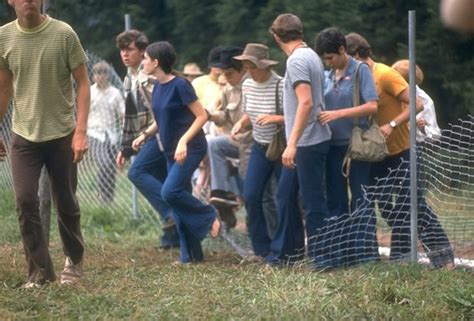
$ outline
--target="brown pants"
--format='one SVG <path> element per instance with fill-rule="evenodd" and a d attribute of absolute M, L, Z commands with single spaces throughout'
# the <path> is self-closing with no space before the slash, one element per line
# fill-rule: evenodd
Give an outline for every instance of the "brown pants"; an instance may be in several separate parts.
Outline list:
<path fill-rule="evenodd" d="M 45 165 L 48 171 L 51 185 L 52 193 L 58 216 L 58 225 L 65 255 L 70 257 L 74 264 L 78 263 L 83 259 L 84 247 L 80 226 L 80 213 L 78 201 L 75 195 L 77 183 L 77 166 L 73 162 L 73 153 L 71 148 L 72 134 L 62 138 L 39 143 L 29 141 L 13 133 L 12 142 L 11 157 L 13 180 L 16 199 L 16 205 L 19 225 L 28 266 L 28 281 L 42 283 L 55 280 L 55 274 L 47 243 L 45 239 L 39 212 L 38 184 L 42 167 Z"/>

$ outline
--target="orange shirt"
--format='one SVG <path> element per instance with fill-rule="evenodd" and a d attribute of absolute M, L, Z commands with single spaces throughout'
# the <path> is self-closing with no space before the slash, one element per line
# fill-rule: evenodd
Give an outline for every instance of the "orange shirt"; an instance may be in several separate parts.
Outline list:
<path fill-rule="evenodd" d="M 379 97 L 377 119 L 379 126 L 385 125 L 398 116 L 407 107 L 396 97 L 402 92 L 410 86 L 399 73 L 388 66 L 380 63 L 375 63 L 372 70 L 378 95 Z M 408 121 L 403 124 L 400 124 L 395 128 L 387 139 L 387 144 L 390 154 L 391 155 L 395 155 L 409 148 L 410 144 Z"/>

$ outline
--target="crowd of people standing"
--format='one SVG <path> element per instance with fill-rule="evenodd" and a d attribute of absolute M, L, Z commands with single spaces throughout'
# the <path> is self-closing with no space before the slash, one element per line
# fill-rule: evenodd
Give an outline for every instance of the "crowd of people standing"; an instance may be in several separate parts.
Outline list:
<path fill-rule="evenodd" d="M 319 240 L 318 234 L 334 218 L 362 213 L 368 217 L 369 228 L 363 237 L 368 245 L 360 255 L 363 261 L 378 260 L 375 205 L 392 230 L 391 259 L 403 259 L 410 251 L 409 214 L 409 175 L 395 178 L 400 186 L 396 193 L 379 190 L 375 199 L 364 198 L 363 188 L 390 177 L 389 169 L 405 164 L 409 157 L 409 85 L 396 69 L 371 60 L 371 46 L 361 35 L 353 33 L 345 35 L 333 27 L 319 32 L 313 49 L 304 40 L 302 21 L 294 14 L 280 14 L 269 27 L 270 36 L 287 57 L 284 77 L 273 69 L 279 62 L 270 58 L 269 47 L 259 43 L 249 43 L 243 48 L 236 46 L 218 46 L 210 50 L 208 60 L 209 74 L 203 75 L 197 65 L 189 63 L 181 75 L 173 70 L 178 57 L 172 45 L 165 41 L 150 43 L 143 32 L 131 30 L 119 34 L 116 39 L 122 60 L 128 71 L 124 81 L 124 98 L 108 85 L 109 66 L 102 62 L 93 66 L 94 85 L 89 87 L 85 54 L 76 35 L 68 25 L 40 13 L 39 8 L 21 5 L 22 0 L 10 0 L 19 20 L 2 27 L 0 54 L 0 121 L 4 116 L 11 96 L 15 101 L 13 115 L 12 167 L 21 232 L 28 264 L 28 281 L 24 287 L 33 287 L 56 280 L 38 215 L 37 183 L 43 163 L 48 170 L 57 207 L 66 262 L 61 278 L 62 283 L 72 283 L 81 278 L 84 247 L 79 222 L 79 208 L 75 193 L 77 183 L 76 166 L 88 148 L 86 131 L 92 151 L 101 151 L 100 160 L 106 171 L 99 173 L 100 196 L 107 202 L 112 202 L 115 178 L 114 157 L 117 168 L 122 168 L 128 159 L 134 158 L 127 176 L 161 216 L 163 230 L 160 247 L 180 249 L 180 263 L 198 262 L 205 258 L 200 242 L 209 234 L 215 239 L 223 229 L 235 226 L 234 210 L 243 204 L 247 214 L 247 227 L 254 254 L 252 260 L 269 264 L 291 264 L 307 256 L 315 267 L 327 268 L 333 265 L 332 255 Z M 419 238 L 435 267 L 453 267 L 454 256 L 449 241 L 436 216 L 419 192 L 418 202 L 421 219 Z M 342 173 L 354 123 L 366 129 L 371 121 L 376 121 L 387 143 L 389 155 L 381 161 L 352 161 L 347 164 L 347 179 Z M 55 53 L 48 58 L 54 66 L 59 61 L 68 62 L 54 69 L 40 63 L 24 77 L 25 62 L 43 48 Z M 276 159 L 269 156 L 273 141 L 282 132 L 287 143 Z M 430 116 L 417 122 L 419 134 L 426 137 Z M 114 113 L 121 124 L 120 131 L 116 122 L 103 125 L 104 113 Z M 71 74 L 77 84 L 77 100 L 73 105 Z M 358 82 L 357 104 L 353 99 L 354 77 Z M 424 102 L 417 98 L 417 111 L 422 111 Z M 57 35 L 55 43 L 47 40 L 50 34 Z M 52 102 L 56 107 L 52 112 L 49 108 Z"/>

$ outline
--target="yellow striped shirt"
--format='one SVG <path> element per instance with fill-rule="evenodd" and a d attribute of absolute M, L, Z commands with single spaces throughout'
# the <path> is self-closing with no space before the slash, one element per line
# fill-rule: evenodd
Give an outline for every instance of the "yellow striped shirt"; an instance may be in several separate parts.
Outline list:
<path fill-rule="evenodd" d="M 13 98 L 13 132 L 30 141 L 39 142 L 60 138 L 68 135 L 74 130 L 75 124 L 74 114 L 75 96 L 71 72 L 81 65 L 87 62 L 87 58 L 76 34 L 69 25 L 61 21 L 48 17 L 41 25 L 32 29 L 21 28 L 16 20 L 0 27 L 0 68 L 10 70 L 13 76 L 14 93 Z"/>

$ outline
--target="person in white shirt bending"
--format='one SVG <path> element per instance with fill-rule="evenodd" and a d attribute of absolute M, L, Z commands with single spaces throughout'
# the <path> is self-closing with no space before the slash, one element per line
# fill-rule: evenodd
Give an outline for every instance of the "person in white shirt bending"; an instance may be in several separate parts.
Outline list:
<path fill-rule="evenodd" d="M 421 142 L 425 140 L 425 138 L 436 138 L 441 135 L 441 131 L 438 125 L 435 110 L 434 103 L 430 96 L 423 90 L 419 86 L 422 82 L 424 78 L 424 75 L 420 67 L 416 64 L 415 80 L 416 78 L 416 95 L 422 100 L 424 109 L 421 112 L 417 114 L 416 119 L 417 128 L 416 137 L 417 142 Z M 400 73 L 407 82 L 409 81 L 409 60 L 400 60 L 394 63 L 391 67 Z"/>

